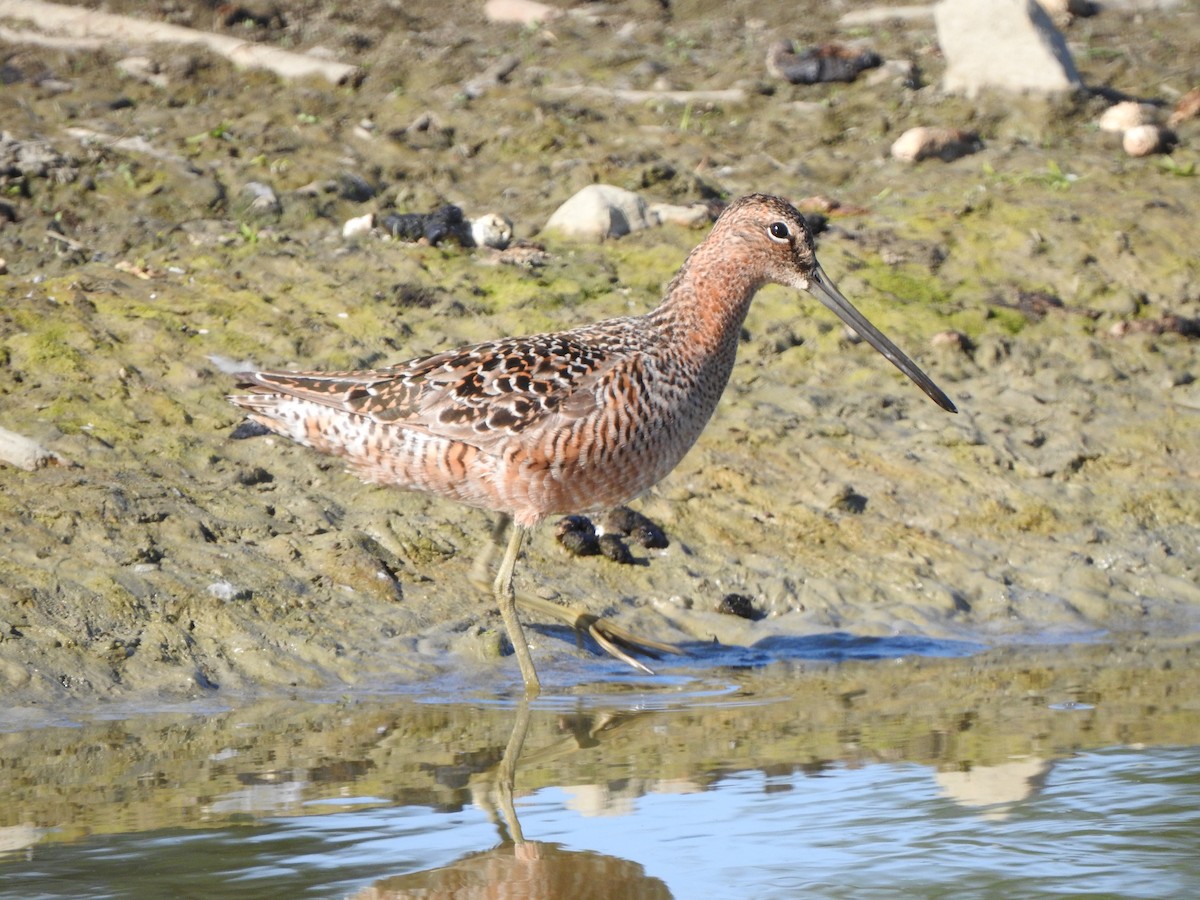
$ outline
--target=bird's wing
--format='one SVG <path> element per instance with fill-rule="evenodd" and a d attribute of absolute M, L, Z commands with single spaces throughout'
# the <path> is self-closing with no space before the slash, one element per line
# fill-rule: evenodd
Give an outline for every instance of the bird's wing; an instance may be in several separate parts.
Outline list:
<path fill-rule="evenodd" d="M 384 425 L 400 425 L 485 449 L 496 441 L 514 437 L 552 416 L 563 414 L 575 418 L 586 416 L 604 401 L 606 384 L 632 353 L 621 340 L 596 340 L 581 332 L 542 335 L 489 342 L 413 360 L 393 367 L 359 371 L 323 372 L 262 371 L 238 373 L 239 386 L 255 392 L 290 396 L 368 418 Z"/>

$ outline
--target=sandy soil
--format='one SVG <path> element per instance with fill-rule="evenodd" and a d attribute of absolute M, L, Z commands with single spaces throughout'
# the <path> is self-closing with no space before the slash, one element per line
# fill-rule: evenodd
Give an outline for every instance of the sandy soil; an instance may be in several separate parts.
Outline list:
<path fill-rule="evenodd" d="M 756 301 L 730 391 L 698 448 L 638 507 L 665 527 L 673 543 L 632 566 L 567 556 L 544 527 L 519 571 L 521 591 L 576 601 L 660 640 L 750 646 L 833 630 L 1002 643 L 1138 638 L 1139 655 L 1196 637 L 1200 624 L 1199 390 L 1195 339 L 1156 327 L 1165 316 L 1200 317 L 1195 217 L 1197 120 L 1182 124 L 1174 156 L 1133 160 L 1092 123 L 1110 101 L 1099 94 L 1051 102 L 995 97 L 968 102 L 936 90 L 941 64 L 929 20 L 843 31 L 825 4 L 702 4 L 580 4 L 546 27 L 490 26 L 475 7 L 445 19 L 445 4 L 287 4 L 283 16 L 223 27 L 248 38 L 359 64 L 365 77 L 356 87 L 242 71 L 201 50 L 113 45 L 85 51 L 4 44 L 0 116 L 16 160 L 3 169 L 0 208 L 0 426 L 35 439 L 73 464 L 28 471 L 0 465 L 0 683 L 12 704 L 38 705 L 408 683 L 455 668 L 482 667 L 506 690 L 518 679 L 490 601 L 471 588 L 466 573 L 490 526 L 483 513 L 361 484 L 330 461 L 276 439 L 230 440 L 240 419 L 213 355 L 271 366 L 339 368 L 395 361 L 487 337 L 544 330 L 650 307 L 701 232 L 670 225 L 596 246 L 545 238 L 546 266 L 501 265 L 487 251 L 341 238 L 342 221 L 368 212 L 425 211 L 444 203 L 508 216 L 524 240 L 576 189 L 599 180 L 679 203 L 759 191 L 840 201 L 819 249 L 824 268 L 863 311 L 921 362 L 961 407 L 958 417 L 941 412 L 809 299 L 772 287 Z M 1200 16 L 1191 6 L 1168 14 L 1109 11 L 1070 24 L 1066 35 L 1088 85 L 1170 106 L 1189 87 Z M 924 85 L 916 91 L 888 69 L 846 84 L 799 87 L 772 81 L 762 59 L 778 38 L 863 40 L 888 59 L 916 62 Z M 978 155 L 906 166 L 887 158 L 891 141 L 918 123 L 975 129 L 985 144 Z M 553 671 L 602 679 L 615 670 L 554 627 L 537 632 L 534 655 Z M 211 30 L 215 16 L 205 3 L 108 3 L 109 10 Z M 613 89 L 717 90 L 743 89 L 744 101 L 718 104 L 616 99 Z M 712 611 L 727 593 L 747 594 L 763 616 L 751 622 Z M 475 90 L 471 82 L 509 54 L 518 61 L 507 81 Z M 123 75 L 122 59 L 149 56 L 160 83 Z M 253 183 L 269 186 L 279 204 L 255 205 Z M 79 130 L 144 142 L 107 147 Z"/>

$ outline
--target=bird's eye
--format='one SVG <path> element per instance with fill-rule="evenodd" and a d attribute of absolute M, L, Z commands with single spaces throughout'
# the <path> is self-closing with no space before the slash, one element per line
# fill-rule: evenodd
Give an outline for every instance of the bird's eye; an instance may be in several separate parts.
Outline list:
<path fill-rule="evenodd" d="M 787 224 L 781 221 L 773 222 L 769 227 L 769 233 L 774 240 L 785 241 L 790 237 L 791 232 Z"/>

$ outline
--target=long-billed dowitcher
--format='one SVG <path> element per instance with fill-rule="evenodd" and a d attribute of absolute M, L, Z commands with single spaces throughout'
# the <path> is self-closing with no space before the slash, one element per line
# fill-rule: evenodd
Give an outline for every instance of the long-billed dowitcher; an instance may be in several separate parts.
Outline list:
<path fill-rule="evenodd" d="M 513 572 L 526 532 L 550 515 L 594 512 L 622 504 L 643 493 L 673 470 L 704 429 L 729 379 L 743 322 L 756 291 L 768 282 L 809 291 L 912 380 L 943 409 L 955 413 L 955 406 L 927 375 L 847 301 L 824 272 L 815 257 L 813 236 L 798 211 L 783 199 L 755 193 L 732 202 L 676 274 L 659 306 L 645 315 L 614 318 L 566 331 L 490 341 L 379 369 L 330 373 L 265 371 L 239 373 L 239 386 L 250 392 L 229 398 L 269 429 L 322 452 L 340 456 L 364 480 L 439 495 L 502 514 L 501 524 L 515 524 L 492 587 L 529 695 L 537 694 L 541 686 L 516 611 Z"/>

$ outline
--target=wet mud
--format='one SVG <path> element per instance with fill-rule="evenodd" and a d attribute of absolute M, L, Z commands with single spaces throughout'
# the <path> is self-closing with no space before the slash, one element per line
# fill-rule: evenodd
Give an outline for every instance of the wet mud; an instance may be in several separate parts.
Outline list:
<path fill-rule="evenodd" d="M 762 191 L 837 199 L 819 256 L 843 292 L 947 389 L 961 412 L 948 417 L 807 297 L 770 287 L 755 301 L 731 384 L 711 426 L 678 470 L 635 506 L 667 533 L 667 548 L 631 547 L 635 565 L 568 553 L 543 526 L 519 569 L 519 591 L 580 603 L 656 640 L 685 643 L 701 661 L 709 643 L 758 649 L 833 631 L 998 645 L 1053 641 L 1135 641 L 1138 668 L 1196 638 L 1199 629 L 1200 389 L 1194 333 L 1155 324 L 1200 317 L 1194 172 L 1200 124 L 1182 122 L 1174 155 L 1131 160 L 1094 122 L 1116 92 L 1169 105 L 1190 87 L 1189 54 L 1200 28 L 1195 9 L 1139 14 L 1107 9 L 1066 29 L 1084 81 L 1104 92 L 1052 101 L 996 96 L 967 101 L 936 90 L 941 65 L 929 21 L 843 31 L 825 5 L 700 4 L 588 6 L 545 26 L 500 26 L 432 4 L 300 5 L 244 27 L 252 38 L 361 65 L 361 84 L 281 80 L 194 49 L 148 48 L 162 82 L 123 75 L 124 47 L 73 50 L 5 45 L 0 111 L 8 147 L 0 203 L 0 426 L 36 440 L 70 463 L 31 471 L 0 465 L 0 683 L 16 717 L 48 724 L 65 708 L 280 695 L 293 690 L 380 690 L 464 672 L 508 693 L 518 682 L 492 602 L 470 585 L 470 563 L 491 529 L 486 514 L 358 483 L 335 462 L 273 438 L 230 439 L 242 417 L 223 397 L 233 386 L 213 356 L 275 367 L 346 368 L 397 361 L 497 335 L 530 333 L 650 308 L 702 232 L 669 225 L 595 245 L 538 236 L 549 214 L 581 186 L 606 181 L 675 204 Z M 503 265 L 487 250 L 342 236 L 342 222 L 360 215 L 432 211 L 446 205 L 510 217 L 517 237 L 545 245 L 544 266 Z M 859 39 L 885 59 L 916 62 L 921 86 L 884 65 L 847 84 L 795 85 L 770 78 L 763 60 L 772 41 L 814 42 Z M 609 662 L 561 628 L 538 629 L 534 657 L 566 685 L 618 677 Z M 906 165 L 887 157 L 892 140 L 921 124 L 971 129 L 984 145 L 971 157 Z M 110 10 L 214 28 L 207 4 L 108 4 Z M 714 91 L 738 87 L 741 100 L 627 99 L 620 90 Z M 470 83 L 509 54 L 519 60 L 502 81 Z M 728 595 L 749 598 L 751 619 L 717 612 Z"/>

